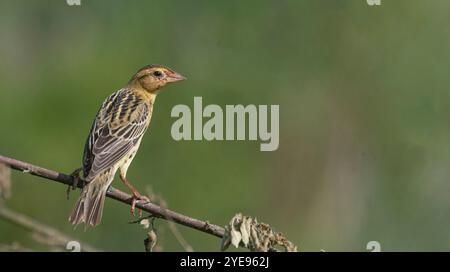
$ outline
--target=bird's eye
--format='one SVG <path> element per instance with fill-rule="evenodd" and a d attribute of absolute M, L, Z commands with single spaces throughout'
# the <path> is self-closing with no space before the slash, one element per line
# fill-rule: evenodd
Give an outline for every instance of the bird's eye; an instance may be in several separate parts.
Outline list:
<path fill-rule="evenodd" d="M 162 76 L 162 72 L 158 70 L 157 70 L 153 72 L 153 75 L 157 77 L 161 77 Z"/>

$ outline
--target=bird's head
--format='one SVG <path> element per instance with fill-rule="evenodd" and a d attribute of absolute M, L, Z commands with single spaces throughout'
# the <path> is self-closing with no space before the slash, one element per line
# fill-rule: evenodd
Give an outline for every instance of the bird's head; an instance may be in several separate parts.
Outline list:
<path fill-rule="evenodd" d="M 154 93 L 156 94 L 158 90 L 165 86 L 166 84 L 181 81 L 186 79 L 185 77 L 169 68 L 161 65 L 152 64 L 154 65 L 149 65 L 142 68 L 134 75 L 130 81 L 131 84 L 137 84 L 141 87 L 146 91 L 150 93 Z"/>

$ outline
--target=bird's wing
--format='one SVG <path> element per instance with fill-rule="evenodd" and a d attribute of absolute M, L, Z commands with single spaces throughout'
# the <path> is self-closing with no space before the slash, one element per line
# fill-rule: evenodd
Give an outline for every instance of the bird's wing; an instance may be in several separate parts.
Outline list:
<path fill-rule="evenodd" d="M 143 100 L 136 96 L 128 90 L 122 89 L 108 97 L 102 105 L 93 124 L 89 137 L 86 143 L 83 163 L 85 180 L 89 182 L 98 174 L 114 165 L 119 161 L 137 144 L 144 133 L 147 127 L 150 116 L 150 107 Z"/>

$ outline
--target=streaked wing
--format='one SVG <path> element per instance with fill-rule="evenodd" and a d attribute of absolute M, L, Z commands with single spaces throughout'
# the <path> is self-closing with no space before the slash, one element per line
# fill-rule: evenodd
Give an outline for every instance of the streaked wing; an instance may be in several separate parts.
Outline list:
<path fill-rule="evenodd" d="M 87 183 L 91 180 L 98 174 L 114 165 L 119 161 L 137 144 L 147 128 L 150 109 L 146 103 L 127 89 L 122 89 L 112 95 L 106 99 L 98 113 L 93 125 L 87 142 L 85 147 L 84 162 L 84 172 Z"/>
<path fill-rule="evenodd" d="M 93 123 L 87 140 L 86 140 L 83 157 L 83 170 L 85 179 L 88 176 L 92 166 L 95 157 L 92 151 L 94 144 L 99 137 L 99 133 L 106 123 L 106 120 L 110 120 L 112 110 L 114 107 L 114 102 L 119 94 L 121 90 L 120 90 L 110 95 L 108 98 L 107 97 L 97 113 L 96 117 Z"/>

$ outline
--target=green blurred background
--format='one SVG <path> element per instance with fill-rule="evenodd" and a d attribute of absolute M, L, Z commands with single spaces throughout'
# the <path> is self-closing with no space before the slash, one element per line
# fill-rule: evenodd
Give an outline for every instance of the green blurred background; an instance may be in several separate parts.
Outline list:
<path fill-rule="evenodd" d="M 450 167 L 450 100 L 448 68 L 450 61 L 450 2 L 446 0 L 421 1 L 401 0 L 392 1 L 382 0 L 382 6 L 368 6 L 365 0 L 253 1 L 141 1 L 81 0 L 81 6 L 68 6 L 64 0 L 18 1 L 1 1 L 0 8 L 0 154 L 16 158 L 67 173 L 80 166 L 84 143 L 96 111 L 105 97 L 125 84 L 138 68 L 150 63 L 164 64 L 187 76 L 189 80 L 167 88 L 158 96 L 151 126 L 128 173 L 129 178 L 144 192 L 147 185 L 164 198 L 171 209 L 224 226 L 236 212 L 243 212 L 270 224 L 298 245 L 301 251 L 365 251 L 367 242 L 378 241 L 383 251 L 414 250 L 450 250 Z M 137 225 L 130 225 L 129 207 L 111 200 L 106 201 L 102 224 L 94 229 L 73 228 L 67 221 L 78 193 L 74 192 L 67 202 L 64 186 L 14 171 L 12 197 L 5 203 L 8 207 L 37 219 L 104 250 L 113 251 L 142 251 L 146 231 Z M 261 152 L 257 141 L 174 141 L 170 135 L 172 107 L 178 104 L 193 105 L 193 96 L 203 96 L 203 104 L 280 104 L 280 146 L 276 152 Z M 45 250 L 30 239 L 26 231 L 0 220 L 0 243 L 18 242 L 27 247 Z M 184 227 L 178 229 L 197 252 L 219 250 L 220 240 Z M 157 224 L 161 246 L 165 252 L 183 250 L 161 219 Z M 116 178 L 114 186 L 125 189 Z"/>

